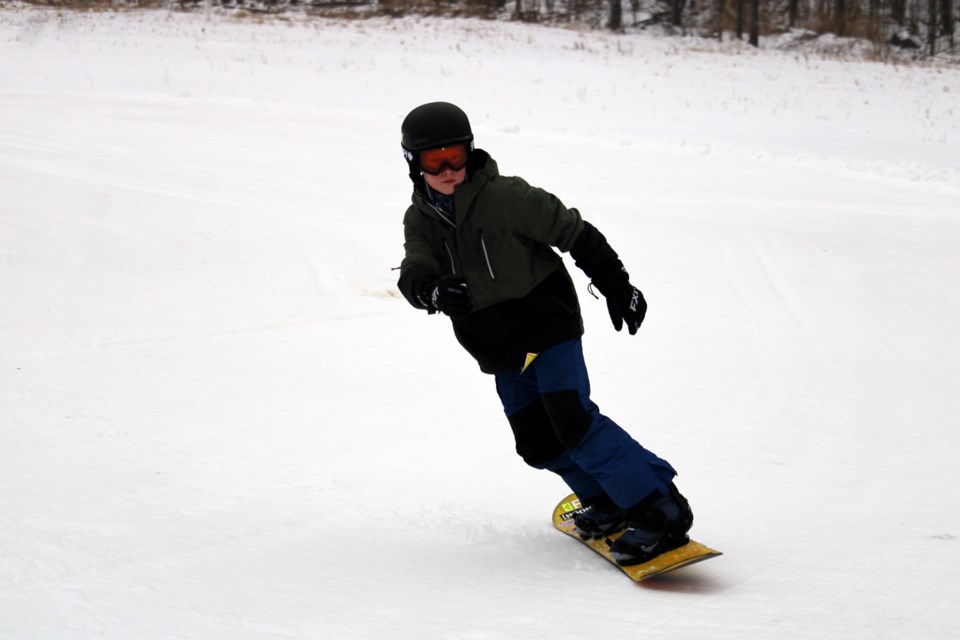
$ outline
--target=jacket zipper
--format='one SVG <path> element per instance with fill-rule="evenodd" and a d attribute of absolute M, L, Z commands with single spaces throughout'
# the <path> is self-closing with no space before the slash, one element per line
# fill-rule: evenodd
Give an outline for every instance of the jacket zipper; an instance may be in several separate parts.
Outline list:
<path fill-rule="evenodd" d="M 454 261 L 454 257 L 452 251 L 449 246 L 446 240 L 443 240 L 442 243 L 448 254 L 450 261 L 453 275 L 458 275 L 456 265 Z"/>
<path fill-rule="evenodd" d="M 479 236 L 481 247 L 486 264 L 488 272 L 492 281 L 496 279 L 489 256 L 485 242 L 482 230 L 479 230 Z"/>
<path fill-rule="evenodd" d="M 450 226 L 455 228 L 456 226 L 455 222 L 444 212 L 437 206 L 430 203 L 429 206 L 434 209 L 442 220 Z"/>
<path fill-rule="evenodd" d="M 458 275 L 457 269 L 452 250 L 446 240 L 442 240 L 442 244 L 446 251 L 450 260 L 453 275 Z M 438 207 L 430 203 L 427 204 L 436 211 L 442 221 L 446 223 L 450 226 L 456 228 L 455 223 Z"/>

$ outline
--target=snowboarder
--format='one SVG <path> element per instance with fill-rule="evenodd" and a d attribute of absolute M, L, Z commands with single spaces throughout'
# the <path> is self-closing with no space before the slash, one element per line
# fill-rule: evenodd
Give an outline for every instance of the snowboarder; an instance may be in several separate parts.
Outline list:
<path fill-rule="evenodd" d="M 610 547 L 615 560 L 622 565 L 638 564 L 687 542 L 693 514 L 674 484 L 675 469 L 666 461 L 643 447 L 592 402 L 581 342 L 583 324 L 574 284 L 555 248 L 568 253 L 605 298 L 614 329 L 635 335 L 645 316 L 647 304 L 603 235 L 574 209 L 565 207 L 555 196 L 516 177 L 501 176 L 490 154 L 476 147 L 468 116 L 453 103 L 435 102 L 415 107 L 401 123 L 401 144 L 413 185 L 412 203 L 404 215 L 405 251 L 398 287 L 412 307 L 449 316 L 458 341 L 477 361 L 483 372 L 495 375 L 496 388 L 515 438 L 517 452 L 528 465 L 557 473 L 588 508 L 576 518 L 577 533 L 588 539 L 626 530 Z"/>

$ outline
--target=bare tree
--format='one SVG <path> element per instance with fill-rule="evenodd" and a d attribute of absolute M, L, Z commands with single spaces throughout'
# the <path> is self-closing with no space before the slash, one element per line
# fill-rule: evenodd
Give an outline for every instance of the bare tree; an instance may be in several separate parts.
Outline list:
<path fill-rule="evenodd" d="M 956 30 L 956 16 L 955 14 L 953 0 L 942 0 L 941 7 L 942 24 L 941 35 L 950 37 L 951 49 L 954 45 L 954 38 Z"/>
<path fill-rule="evenodd" d="M 762 29 L 801 28 L 817 34 L 834 33 L 839 36 L 868 38 L 879 47 L 894 47 L 918 55 L 940 55 L 945 48 L 958 53 L 956 38 L 960 0 L 765 0 L 761 11 L 760 0 L 620 0 L 482 0 L 163 0 L 188 4 L 208 2 L 214 5 L 227 2 L 232 6 L 258 5 L 265 3 L 295 7 L 300 4 L 341 8 L 345 5 L 368 6 L 371 2 L 382 12 L 392 15 L 420 12 L 460 15 L 466 8 L 475 11 L 486 10 L 485 15 L 493 16 L 505 11 L 518 20 L 538 20 L 572 22 L 607 28 L 615 32 L 656 24 L 682 30 L 693 27 L 723 39 L 725 28 L 735 29 L 737 38 L 758 47 Z M 126 0 L 140 3 L 147 0 Z"/>
<path fill-rule="evenodd" d="M 744 11 L 745 7 L 745 0 L 737 0 L 736 30 L 736 36 L 739 41 L 743 39 Z"/>
<path fill-rule="evenodd" d="M 723 16 L 725 9 L 725 0 L 717 0 L 716 13 L 716 28 L 718 40 L 723 41 Z"/>
<path fill-rule="evenodd" d="M 891 16 L 892 20 L 900 27 L 904 26 L 906 20 L 907 8 L 907 0 L 892 0 L 890 4 Z"/>
<path fill-rule="evenodd" d="M 623 20 L 621 0 L 610 0 L 610 10 L 609 15 L 608 28 L 613 31 L 623 31 Z"/>
<path fill-rule="evenodd" d="M 683 11 L 687 0 L 672 0 L 671 15 L 671 24 L 675 27 L 681 27 L 683 24 Z"/>

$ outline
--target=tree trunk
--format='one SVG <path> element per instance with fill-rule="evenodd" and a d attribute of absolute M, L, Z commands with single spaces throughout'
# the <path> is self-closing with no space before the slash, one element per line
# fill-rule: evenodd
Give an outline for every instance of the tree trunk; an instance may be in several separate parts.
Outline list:
<path fill-rule="evenodd" d="M 623 31 L 623 21 L 621 0 L 610 0 L 610 11 L 608 24 L 608 28 L 613 31 L 618 32 Z"/>
<path fill-rule="evenodd" d="M 752 4 L 751 21 L 749 41 L 749 44 L 755 47 L 759 47 L 759 34 L 760 12 L 759 8 L 760 4 L 760 0 L 751 0 Z"/>
<path fill-rule="evenodd" d="M 677 27 L 682 27 L 683 21 L 683 11 L 685 4 L 685 0 L 673 0 L 672 4 L 671 19 L 672 26 Z"/>
<path fill-rule="evenodd" d="M 953 0 L 942 0 L 941 7 L 941 21 L 942 25 L 941 34 L 945 36 L 950 36 L 952 45 L 956 29 L 956 19 L 954 9 Z"/>
<path fill-rule="evenodd" d="M 738 40 L 742 40 L 743 38 L 744 10 L 745 0 L 737 0 L 737 8 L 736 31 L 736 36 Z"/>
<path fill-rule="evenodd" d="M 929 54 L 931 57 L 936 55 L 936 47 L 938 35 L 938 0 L 929 0 L 929 33 L 928 37 L 929 45 Z"/>
<path fill-rule="evenodd" d="M 836 0 L 836 35 L 842 37 L 846 36 L 846 0 Z"/>
<path fill-rule="evenodd" d="M 906 13 L 906 0 L 893 0 L 891 6 L 891 18 L 899 27 L 903 27 L 905 25 Z"/>
<path fill-rule="evenodd" d="M 716 12 L 717 10 L 716 21 L 716 27 L 719 41 L 723 42 L 723 17 L 725 6 L 725 0 L 717 0 L 717 5 Z"/>

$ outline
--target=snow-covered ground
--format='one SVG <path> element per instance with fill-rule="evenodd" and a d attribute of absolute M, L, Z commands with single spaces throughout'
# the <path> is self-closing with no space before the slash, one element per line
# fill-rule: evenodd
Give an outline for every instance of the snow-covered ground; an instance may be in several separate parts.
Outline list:
<path fill-rule="evenodd" d="M 65 13 L 7 5 L 0 16 L 0 639 L 535 638 L 954 638 L 958 637 L 960 368 L 960 70 L 842 62 L 725 44 L 577 32 L 480 21 L 241 21 L 221 14 Z M 459 103 L 471 114 L 478 145 L 494 154 L 502 170 L 554 191 L 607 234 L 651 305 L 639 335 L 616 334 L 578 271 L 595 401 L 641 441 L 673 462 L 696 513 L 693 535 L 726 555 L 639 587 L 551 527 L 548 515 L 565 490 L 553 476 L 527 469 L 516 455 L 491 382 L 455 344 L 445 319 L 413 311 L 394 289 L 410 186 L 399 150 L 399 123 L 410 107 L 439 98 Z"/>

